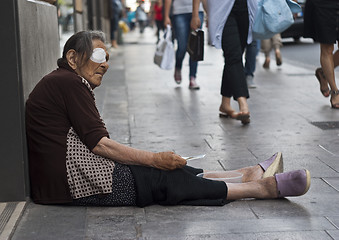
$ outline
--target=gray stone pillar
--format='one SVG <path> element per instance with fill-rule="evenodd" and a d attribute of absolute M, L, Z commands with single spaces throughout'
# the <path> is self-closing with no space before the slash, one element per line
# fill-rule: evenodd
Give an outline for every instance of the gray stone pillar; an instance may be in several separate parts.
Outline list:
<path fill-rule="evenodd" d="M 2 2 L 0 10 L 0 20 L 2 24 L 0 28 L 2 47 L 0 62 L 2 75 L 1 80 L 0 109 L 1 113 L 0 124 L 0 202 L 11 201 L 24 201 L 29 194 L 28 166 L 27 151 L 24 118 L 24 104 L 29 94 L 37 82 L 47 73 L 56 67 L 56 61 L 59 56 L 59 42 L 57 16 L 56 7 L 52 5 L 38 1 L 30 0 L 7 0 Z"/>

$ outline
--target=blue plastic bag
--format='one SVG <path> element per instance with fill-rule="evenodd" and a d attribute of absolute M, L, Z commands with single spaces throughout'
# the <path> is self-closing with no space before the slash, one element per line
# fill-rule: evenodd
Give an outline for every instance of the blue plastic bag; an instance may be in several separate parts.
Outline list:
<path fill-rule="evenodd" d="M 274 35 L 282 32 L 292 25 L 294 21 L 293 17 L 293 13 L 297 13 L 297 12 L 301 11 L 301 8 L 298 4 L 291 0 L 260 0 L 258 3 L 257 15 L 256 15 L 253 27 L 253 35 L 254 39 L 269 39 Z"/>

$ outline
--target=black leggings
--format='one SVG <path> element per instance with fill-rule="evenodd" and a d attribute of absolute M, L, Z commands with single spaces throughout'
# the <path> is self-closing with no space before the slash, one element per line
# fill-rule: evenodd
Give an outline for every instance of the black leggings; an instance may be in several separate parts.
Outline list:
<path fill-rule="evenodd" d="M 136 202 L 137 206 L 142 207 L 153 204 L 168 205 L 200 205 L 221 206 L 226 204 L 227 190 L 227 185 L 221 181 L 214 181 L 195 176 L 203 170 L 186 166 L 183 168 L 170 171 L 165 171 L 153 168 L 140 166 L 129 166 L 135 179 L 137 198 Z"/>
<path fill-rule="evenodd" d="M 222 39 L 222 48 L 224 53 L 224 57 L 225 61 L 222 79 L 221 91 L 221 95 L 229 98 L 233 96 L 235 100 L 240 97 L 244 97 L 249 98 L 249 94 L 248 90 L 244 71 L 243 66 L 242 56 L 247 43 L 248 32 L 249 26 L 249 21 L 247 5 L 247 0 L 236 0 L 229 16 L 226 22 L 223 30 Z"/>
<path fill-rule="evenodd" d="M 100 195 L 100 194 L 77 199 L 74 199 L 71 205 L 92 206 L 131 206 L 135 205 L 142 207 L 153 204 L 168 205 L 207 205 L 220 206 L 226 204 L 227 190 L 227 185 L 221 181 L 213 181 L 195 176 L 203 170 L 186 166 L 183 168 L 170 171 L 165 171 L 149 167 L 137 166 L 129 166 L 122 164 L 116 163 L 113 173 L 112 193 Z"/>

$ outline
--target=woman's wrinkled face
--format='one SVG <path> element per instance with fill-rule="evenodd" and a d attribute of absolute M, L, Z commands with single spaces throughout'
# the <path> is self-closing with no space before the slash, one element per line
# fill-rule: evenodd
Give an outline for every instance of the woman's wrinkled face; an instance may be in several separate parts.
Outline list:
<path fill-rule="evenodd" d="M 89 60 L 84 64 L 79 64 L 76 70 L 77 74 L 81 76 L 87 80 L 93 88 L 94 88 L 100 85 L 103 77 L 106 72 L 107 71 L 109 66 L 108 63 L 109 55 L 106 48 L 104 43 L 97 39 L 92 41 L 93 45 L 93 53 Z"/>

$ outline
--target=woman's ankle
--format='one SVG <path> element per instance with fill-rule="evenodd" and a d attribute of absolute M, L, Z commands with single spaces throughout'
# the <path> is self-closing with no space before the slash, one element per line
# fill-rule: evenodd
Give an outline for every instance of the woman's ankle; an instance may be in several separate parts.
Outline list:
<path fill-rule="evenodd" d="M 237 170 L 243 174 L 242 182 L 247 182 L 256 181 L 262 178 L 264 171 L 260 166 L 261 165 L 256 165 L 254 166 L 248 167 Z"/>
<path fill-rule="evenodd" d="M 249 113 L 249 108 L 247 102 L 247 98 L 245 97 L 240 97 L 237 99 L 239 107 L 239 112 L 245 113 Z"/>
<path fill-rule="evenodd" d="M 234 111 L 232 107 L 231 106 L 231 98 L 226 97 L 222 96 L 222 99 L 221 104 L 219 108 L 219 110 L 223 112 L 230 111 Z"/>

